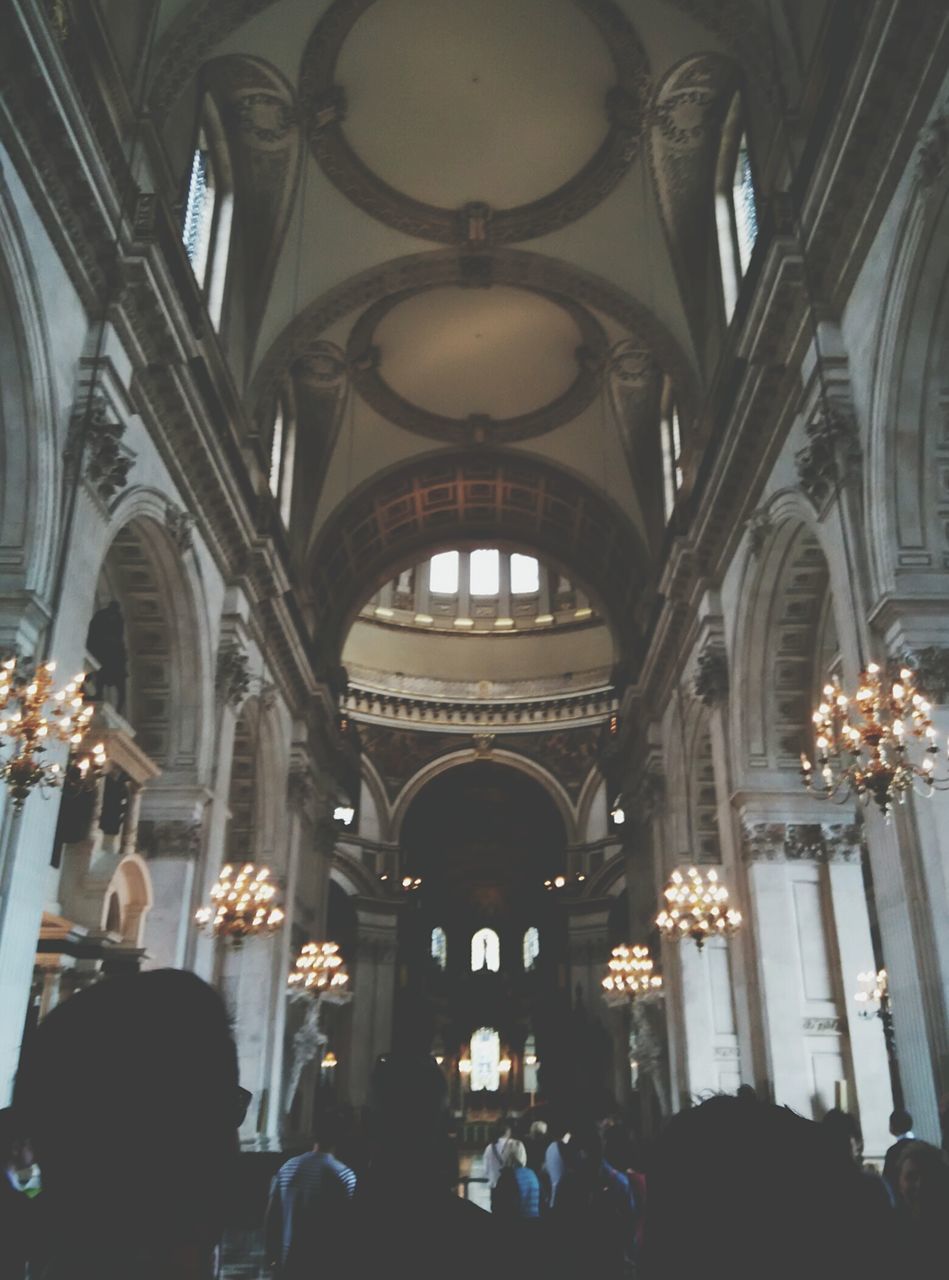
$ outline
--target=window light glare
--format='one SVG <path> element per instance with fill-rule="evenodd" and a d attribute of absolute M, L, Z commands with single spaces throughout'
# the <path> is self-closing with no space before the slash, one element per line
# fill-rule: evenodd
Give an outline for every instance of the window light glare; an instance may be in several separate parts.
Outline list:
<path fill-rule="evenodd" d="M 433 556 L 430 562 L 429 575 L 430 590 L 435 593 L 452 595 L 457 593 L 459 577 L 459 551 L 446 551 Z"/>
<path fill-rule="evenodd" d="M 574 610 L 574 618 L 578 620 L 590 618 L 593 612 L 592 608 L 588 607 L 584 607 Z"/>
<path fill-rule="evenodd" d="M 392 608 L 384 606 L 376 606 L 374 611 L 376 616 L 390 618 L 394 616 L 395 612 Z"/>
<path fill-rule="evenodd" d="M 510 578 L 512 594 L 533 594 L 539 592 L 539 565 L 536 558 L 517 553 L 513 553 L 510 558 Z"/>
<path fill-rule="evenodd" d="M 423 613 L 419 613 L 415 615 L 414 622 L 418 625 L 431 625 L 434 621 L 434 617 L 431 615 Z"/>
<path fill-rule="evenodd" d="M 497 549 L 479 549 L 471 552 L 469 570 L 469 588 L 472 595 L 487 596 L 498 595 L 500 583 L 500 557 Z"/>
<path fill-rule="evenodd" d="M 535 621 L 538 624 L 549 624 L 554 622 L 554 618 L 552 614 L 546 613 L 548 614 L 540 614 L 536 616 Z"/>
<path fill-rule="evenodd" d="M 474 620 L 470 618 L 457 618 L 453 620 L 453 625 L 460 628 L 470 628 L 474 627 Z"/>
<path fill-rule="evenodd" d="M 500 617 L 495 620 L 494 625 L 496 628 L 509 629 L 514 627 L 515 623 L 513 618 L 505 617 Z"/>

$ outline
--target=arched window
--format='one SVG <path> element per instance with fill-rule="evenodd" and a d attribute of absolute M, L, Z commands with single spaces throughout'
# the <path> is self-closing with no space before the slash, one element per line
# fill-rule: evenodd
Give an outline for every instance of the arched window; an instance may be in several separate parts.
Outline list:
<path fill-rule="evenodd" d="M 204 297 L 213 323 L 217 326 L 221 319 L 233 207 L 229 167 L 222 133 L 208 102 L 196 141 L 190 168 L 182 229 L 182 239 L 198 285 Z"/>
<path fill-rule="evenodd" d="M 445 932 L 441 927 L 432 928 L 430 943 L 430 953 L 432 958 L 441 970 L 445 970 L 447 962 L 447 940 Z"/>
<path fill-rule="evenodd" d="M 735 309 L 742 280 L 749 266 L 758 231 L 756 194 L 747 135 L 741 125 L 741 99 L 736 96 L 726 120 L 717 170 L 715 207 L 717 233 L 726 319 L 730 321 Z"/>
<path fill-rule="evenodd" d="M 536 927 L 532 926 L 526 930 L 523 939 L 523 964 L 525 971 L 530 971 L 535 967 L 540 953 L 540 941 L 539 932 Z"/>
<path fill-rule="evenodd" d="M 275 412 L 271 440 L 269 486 L 276 501 L 284 526 L 289 527 L 291 512 L 295 447 L 295 421 L 280 397 Z"/>
<path fill-rule="evenodd" d="M 500 1085 L 500 1038 L 498 1032 L 491 1028 L 482 1027 L 475 1032 L 470 1041 L 471 1068 L 470 1079 L 470 1091 L 497 1091 Z"/>
<path fill-rule="evenodd" d="M 482 928 L 473 935 L 471 945 L 471 969 L 474 973 L 484 968 L 495 973 L 500 970 L 500 946 L 498 934 L 493 930 L 486 928 Z"/>
<path fill-rule="evenodd" d="M 667 523 L 672 517 L 677 497 L 683 482 L 681 433 L 678 408 L 672 392 L 671 384 L 667 379 L 662 398 L 660 416 L 661 450 L 663 477 L 663 503 L 665 519 Z"/>

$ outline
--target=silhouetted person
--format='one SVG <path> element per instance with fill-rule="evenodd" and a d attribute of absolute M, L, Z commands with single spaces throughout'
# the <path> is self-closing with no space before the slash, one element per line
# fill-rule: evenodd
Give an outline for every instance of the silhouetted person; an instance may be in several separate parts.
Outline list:
<path fill-rule="evenodd" d="M 319 1118 L 314 1128 L 312 1151 L 288 1160 L 274 1177 L 266 1217 L 267 1257 L 280 1280 L 304 1280 L 320 1269 L 331 1271 L 345 1265 L 352 1223 L 352 1198 L 356 1185 L 356 1176 L 350 1168 L 334 1157 L 340 1134 L 340 1117 L 330 1111 Z"/>
<path fill-rule="evenodd" d="M 719 1258 L 707 1267 L 733 1280 L 839 1280 L 843 1277 L 880 1280 L 902 1274 L 893 1267 L 891 1214 L 870 1214 L 860 1188 L 860 1175 L 851 1157 L 824 1127 L 782 1108 L 720 1095 L 673 1117 L 660 1136 L 648 1171 L 649 1193 L 642 1273 L 646 1280 L 692 1280 L 707 1260 L 710 1240 Z"/>
<path fill-rule="evenodd" d="M 923 1276 L 944 1274 L 949 1253 L 949 1161 L 942 1149 L 914 1139 L 902 1147 L 896 1163 L 895 1178 L 897 1199 L 898 1247 L 899 1274 Z"/>
<path fill-rule="evenodd" d="M 564 1168 L 551 1214 L 551 1243 L 555 1274 L 567 1277 L 594 1276 L 599 1280 L 618 1280 L 625 1275 L 635 1249 L 635 1207 L 628 1178 L 610 1165 L 604 1156 L 602 1136 L 592 1124 L 573 1134 L 564 1149 Z"/>
<path fill-rule="evenodd" d="M 896 1173 L 900 1152 L 910 1142 L 915 1140 L 912 1117 L 904 1107 L 893 1111 L 889 1120 L 889 1131 L 895 1141 L 886 1151 L 883 1174 L 892 1193 L 896 1196 Z"/>
<path fill-rule="evenodd" d="M 38 1205 L 23 1189 L 18 1173 L 23 1163 L 32 1163 L 32 1156 L 26 1154 L 12 1111 L 3 1109 L 0 1113 L 0 1280 L 23 1280 L 27 1260 L 34 1248 Z"/>
<path fill-rule="evenodd" d="M 457 1166 L 448 1133 L 447 1086 L 445 1077 L 430 1056 L 395 1052 L 379 1060 L 373 1074 L 370 1104 L 370 1163 L 367 1175 L 359 1180 L 354 1203 L 356 1222 L 353 1240 L 353 1258 L 347 1273 L 358 1278 L 385 1275 L 411 1276 L 415 1280 L 443 1280 L 447 1272 L 456 1280 L 495 1280 L 522 1275 L 517 1259 L 507 1256 L 505 1233 L 490 1214 L 456 1195 L 453 1183 Z"/>
<path fill-rule="evenodd" d="M 822 1124 L 843 1157 L 851 1159 L 860 1176 L 859 1189 L 870 1212 L 886 1213 L 893 1208 L 895 1201 L 889 1186 L 874 1169 L 865 1168 L 863 1164 L 863 1140 L 859 1125 L 855 1117 L 845 1111 L 835 1108 L 825 1114 Z"/>
<path fill-rule="evenodd" d="M 41 1205 L 45 1236 L 52 1253 L 47 1280 L 206 1280 L 212 1273 L 212 1255 L 220 1235 L 238 1143 L 236 1134 L 251 1096 L 239 1087 L 236 1053 L 224 1005 L 216 993 L 192 973 L 163 970 L 107 979 L 73 996 L 50 1013 L 29 1040 L 15 1084 L 14 1106 L 21 1129 L 31 1134 L 43 1179 Z"/>
<path fill-rule="evenodd" d="M 98 664 L 98 668 L 89 678 L 95 700 L 101 701 L 105 696 L 106 689 L 115 689 L 115 709 L 121 713 L 124 707 L 127 677 L 127 652 L 124 635 L 124 624 L 121 609 L 118 601 L 113 600 L 94 614 L 90 622 L 86 639 L 86 649 Z"/>

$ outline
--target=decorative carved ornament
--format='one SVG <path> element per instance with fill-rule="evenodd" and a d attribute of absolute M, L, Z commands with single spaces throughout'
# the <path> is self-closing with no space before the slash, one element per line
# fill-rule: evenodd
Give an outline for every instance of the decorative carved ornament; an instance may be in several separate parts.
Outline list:
<path fill-rule="evenodd" d="M 236 641 L 226 640 L 221 643 L 218 653 L 215 682 L 215 686 L 218 696 L 223 702 L 236 710 L 245 698 L 250 686 L 251 679 L 248 667 L 248 656 Z"/>
<path fill-rule="evenodd" d="M 349 340 L 347 357 L 355 385 L 362 396 L 381 416 L 398 425 L 422 435 L 463 444 L 506 443 L 526 439 L 571 421 L 594 401 L 600 385 L 600 373 L 605 361 L 608 343 L 604 330 L 590 312 L 569 298 L 544 291 L 544 296 L 565 310 L 573 320 L 582 338 L 582 344 L 577 350 L 577 375 L 566 391 L 549 403 L 511 418 L 495 419 L 488 414 L 459 419 L 436 413 L 410 402 L 393 390 L 380 371 L 379 350 L 372 342 L 374 332 L 388 312 L 423 289 L 409 289 L 381 299 L 366 310 L 353 327 Z M 482 287 L 490 287 L 492 259 L 488 257 L 481 260 L 487 269 Z"/>
<path fill-rule="evenodd" d="M 134 456 L 121 442 L 125 432 L 125 425 L 118 420 L 103 396 L 94 393 L 91 404 L 85 401 L 75 412 L 72 422 L 65 456 L 68 464 L 83 467 L 83 474 L 104 502 L 109 502 L 115 494 L 126 487 L 129 473 L 134 463 Z"/>
<path fill-rule="evenodd" d="M 298 810 L 308 808 L 315 796 L 315 788 L 311 770 L 303 764 L 291 768 L 287 777 L 287 798 L 291 807 Z"/>
<path fill-rule="evenodd" d="M 752 556 L 758 559 L 773 531 L 774 525 L 770 512 L 764 508 L 759 508 L 751 513 L 746 522 L 749 538 L 749 545 Z"/>
<path fill-rule="evenodd" d="M 862 834 L 857 824 L 837 823 L 804 824 L 782 823 L 752 823 L 744 827 L 744 850 L 746 860 L 776 862 L 788 861 L 841 862 L 851 863 L 860 861 L 862 850 Z"/>
<path fill-rule="evenodd" d="M 934 646 L 930 646 L 909 654 L 906 659 L 916 672 L 917 682 L 919 686 L 934 703 L 944 704 L 949 702 L 949 648 Z"/>
<path fill-rule="evenodd" d="M 928 191 L 937 185 L 949 167 L 949 114 L 945 111 L 925 125 L 920 135 L 920 141 L 917 156 L 917 172 L 919 185 L 923 190 Z"/>
<path fill-rule="evenodd" d="M 800 487 L 816 506 L 820 507 L 833 491 L 847 482 L 859 468 L 861 453 L 858 432 L 853 413 L 848 407 L 833 403 L 821 407 L 806 431 L 808 444 L 796 453 L 795 459 Z"/>
<path fill-rule="evenodd" d="M 802 1021 L 802 1030 L 809 1034 L 832 1034 L 839 1035 L 843 1033 L 843 1022 L 840 1017 L 832 1016 L 824 1017 L 805 1017 Z"/>
<path fill-rule="evenodd" d="M 647 109 L 649 82 L 647 57 L 638 37 L 618 7 L 608 0 L 573 0 L 580 11 L 595 26 L 611 53 L 617 81 L 607 94 L 604 106 L 609 125 L 605 139 L 593 156 L 575 176 L 544 197 L 514 208 L 490 210 L 480 201 L 461 210 L 434 206 L 397 190 L 373 173 L 352 149 L 342 129 L 346 111 L 345 87 L 335 83 L 335 71 L 341 49 L 352 28 L 375 0 L 333 0 L 313 31 L 304 53 L 301 68 L 301 104 L 307 120 L 311 150 L 324 172 L 345 196 L 370 215 L 405 234 L 446 244 L 508 244 L 545 235 L 576 220 L 603 200 L 626 173 L 638 151 Z"/>
<path fill-rule="evenodd" d="M 151 859 L 166 857 L 185 858 L 196 858 L 200 852 L 202 828 L 200 822 L 176 819 L 162 820 L 142 820 L 138 823 L 138 841 L 141 851 Z"/>
<path fill-rule="evenodd" d="M 191 549 L 193 545 L 193 531 L 195 523 L 195 516 L 191 513 L 169 501 L 166 505 L 165 512 L 165 526 L 179 552 L 183 553 Z"/>
<path fill-rule="evenodd" d="M 694 694 L 707 706 L 712 706 L 724 699 L 727 695 L 729 687 L 729 676 L 727 656 L 723 646 L 716 644 L 709 644 L 700 653 L 697 660 L 697 670 L 693 682 Z"/>

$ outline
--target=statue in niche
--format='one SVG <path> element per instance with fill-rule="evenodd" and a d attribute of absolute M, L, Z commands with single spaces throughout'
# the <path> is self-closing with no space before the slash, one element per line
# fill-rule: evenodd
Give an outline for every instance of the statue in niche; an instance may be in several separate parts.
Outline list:
<path fill-rule="evenodd" d="M 89 677 L 93 698 L 97 701 L 104 700 L 107 690 L 114 691 L 113 703 L 119 714 L 123 711 L 126 692 L 128 655 L 125 642 L 123 617 L 118 601 L 112 600 L 92 616 L 86 638 L 86 649 L 99 665 L 97 670 Z"/>
<path fill-rule="evenodd" d="M 110 836 L 117 836 L 123 827 L 129 800 L 129 789 L 127 776 L 121 772 L 115 773 L 109 772 L 104 779 L 103 794 L 99 826 L 103 833 Z"/>

